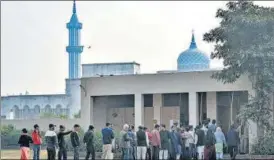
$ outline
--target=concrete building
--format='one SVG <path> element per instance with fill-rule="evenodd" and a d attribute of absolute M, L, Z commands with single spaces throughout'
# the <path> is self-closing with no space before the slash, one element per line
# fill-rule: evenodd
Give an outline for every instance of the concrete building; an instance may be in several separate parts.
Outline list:
<path fill-rule="evenodd" d="M 81 85 L 85 88 L 81 92 L 81 102 L 82 112 L 89 113 L 82 118 L 99 128 L 103 127 L 106 122 L 112 122 L 116 128 L 121 128 L 123 123 L 128 123 L 138 125 L 144 125 L 152 127 L 155 119 L 158 123 L 163 123 L 170 127 L 170 120 L 177 121 L 183 124 L 196 126 L 202 120 L 206 118 L 216 119 L 227 130 L 229 126 L 235 119 L 235 117 L 243 103 L 247 102 L 248 98 L 248 93 L 252 89 L 247 77 L 241 77 L 238 81 L 233 84 L 224 84 L 215 80 L 210 77 L 214 71 L 196 71 L 192 72 L 183 72 L 171 73 L 149 74 L 133 75 L 81 78 Z"/>

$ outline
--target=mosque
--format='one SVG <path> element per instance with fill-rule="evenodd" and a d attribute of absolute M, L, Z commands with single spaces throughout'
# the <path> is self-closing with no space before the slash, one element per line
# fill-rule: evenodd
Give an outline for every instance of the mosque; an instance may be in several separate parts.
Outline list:
<path fill-rule="evenodd" d="M 81 54 L 84 48 L 80 43 L 80 36 L 82 25 L 78 20 L 75 0 L 73 6 L 73 12 L 70 20 L 66 26 L 69 32 L 69 43 L 66 49 L 69 56 L 69 75 L 66 81 L 66 91 L 64 94 L 42 95 L 25 95 L 7 96 L 1 97 L 1 103 L 2 107 L 1 116 L 11 120 L 22 119 L 39 119 L 43 113 L 49 113 L 57 115 L 66 115 L 73 119 L 75 114 L 81 112 L 80 120 L 83 127 L 93 123 L 97 129 L 104 126 L 106 122 L 110 122 L 114 124 L 114 128 L 120 129 L 124 123 L 139 125 L 144 125 L 152 128 L 155 123 L 164 123 L 169 127 L 174 122 L 178 122 L 182 124 L 195 126 L 205 118 L 216 119 L 219 125 L 220 123 L 226 132 L 230 125 L 234 122 L 242 104 L 248 101 L 248 94 L 254 94 L 251 83 L 246 76 L 242 76 L 239 80 L 232 84 L 224 84 L 211 78 L 212 74 L 218 70 L 210 70 L 210 59 L 205 53 L 198 49 L 193 32 L 188 49 L 179 54 L 177 61 L 177 71 L 161 71 L 151 74 L 142 74 L 140 71 L 140 64 L 134 62 L 112 63 L 86 64 L 81 64 Z M 252 129 L 245 127 L 242 134 L 247 135 L 245 142 L 254 138 L 257 134 L 257 130 L 255 124 Z"/>

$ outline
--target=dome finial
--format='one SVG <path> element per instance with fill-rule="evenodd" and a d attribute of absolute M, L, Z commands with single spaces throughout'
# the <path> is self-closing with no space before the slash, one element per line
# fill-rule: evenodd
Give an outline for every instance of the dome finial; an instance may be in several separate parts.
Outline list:
<path fill-rule="evenodd" d="M 191 43 L 189 49 L 196 49 L 197 47 L 194 34 L 194 29 L 192 29 L 192 36 Z"/>
<path fill-rule="evenodd" d="M 76 14 L 76 5 L 75 0 L 73 0 L 73 14 Z"/>

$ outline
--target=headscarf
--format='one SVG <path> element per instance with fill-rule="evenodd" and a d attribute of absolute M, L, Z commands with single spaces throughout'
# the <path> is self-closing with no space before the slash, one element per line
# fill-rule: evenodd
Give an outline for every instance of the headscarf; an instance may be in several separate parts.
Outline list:
<path fill-rule="evenodd" d="M 222 129 L 219 127 L 217 127 L 216 132 L 222 132 Z"/>
<path fill-rule="evenodd" d="M 214 133 L 216 137 L 221 137 L 223 134 L 222 129 L 219 127 L 218 126 L 215 133 Z"/>

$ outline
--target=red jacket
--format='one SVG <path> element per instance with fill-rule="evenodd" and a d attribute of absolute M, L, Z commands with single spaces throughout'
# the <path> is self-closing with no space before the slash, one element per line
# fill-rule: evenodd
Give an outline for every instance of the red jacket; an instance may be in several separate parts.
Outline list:
<path fill-rule="evenodd" d="M 37 145 L 41 145 L 41 137 L 39 133 L 35 131 L 34 132 L 33 130 L 32 135 L 33 144 Z"/>
<path fill-rule="evenodd" d="M 152 134 L 152 136 L 151 140 L 152 146 L 157 146 L 161 147 L 161 143 L 159 131 L 155 129 L 154 129 L 151 134 Z"/>

